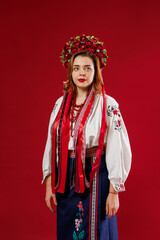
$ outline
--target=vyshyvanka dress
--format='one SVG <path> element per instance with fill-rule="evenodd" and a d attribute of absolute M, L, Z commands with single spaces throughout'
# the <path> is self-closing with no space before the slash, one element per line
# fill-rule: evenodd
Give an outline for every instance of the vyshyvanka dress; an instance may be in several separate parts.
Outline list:
<path fill-rule="evenodd" d="M 66 179 L 65 192 L 63 193 L 56 192 L 57 204 L 57 240 L 76 240 L 80 239 L 87 240 L 118 240 L 118 235 L 117 218 L 116 214 L 110 218 L 107 218 L 106 211 L 106 201 L 109 191 L 110 181 L 117 192 L 122 192 L 126 190 L 124 184 L 128 176 L 131 166 L 131 162 L 132 156 L 129 138 L 117 101 L 112 97 L 106 94 L 105 93 L 107 129 L 104 142 L 104 148 L 101 157 L 101 161 L 92 183 L 92 188 L 86 188 L 83 194 L 75 192 L 74 184 L 76 163 L 75 158 L 73 138 L 70 136 L 68 148 L 68 152 L 67 175 Z M 92 112 L 87 121 L 85 131 L 86 146 L 85 167 L 85 172 L 87 180 L 89 181 L 89 174 L 96 158 L 96 153 L 101 124 L 103 99 L 99 93 L 95 98 Z M 53 124 L 62 103 L 63 97 L 62 95 L 56 102 L 50 117 L 48 131 L 48 135 L 45 148 L 42 167 L 43 173 L 43 179 L 41 183 L 45 182 L 46 176 L 52 173 L 51 165 L 52 163 L 52 130 Z M 57 155 L 56 176 L 58 176 L 58 157 Z"/>

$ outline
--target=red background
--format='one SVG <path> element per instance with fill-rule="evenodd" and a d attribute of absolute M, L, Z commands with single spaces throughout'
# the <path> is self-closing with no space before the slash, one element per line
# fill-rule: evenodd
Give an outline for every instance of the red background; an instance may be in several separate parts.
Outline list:
<path fill-rule="evenodd" d="M 56 233 L 56 214 L 52 214 L 45 204 L 45 185 L 41 185 L 42 177 L 42 161 L 47 135 L 50 114 L 57 98 L 62 96 L 63 81 L 66 80 L 66 72 L 59 59 L 63 46 L 72 37 L 83 33 L 97 37 L 104 43 L 109 55 L 107 67 L 102 72 L 105 84 L 106 93 L 116 99 L 118 103 L 127 128 L 133 154 L 131 171 L 125 184 L 126 191 L 119 194 L 120 202 L 120 207 L 117 214 L 118 222 L 119 240 L 142 240 L 159 239 L 159 184 L 159 121 L 160 117 L 159 110 L 159 63 L 160 49 L 159 6 L 158 1 L 117 1 L 61 1 L 13 1 L 1 0 L 0 4 L 1 48 L 0 108 L 1 112 L 0 124 L 1 128 L 1 148 L 0 167 L 1 171 L 0 224 L 1 239 L 32 240 L 48 240 L 55 239 Z"/>

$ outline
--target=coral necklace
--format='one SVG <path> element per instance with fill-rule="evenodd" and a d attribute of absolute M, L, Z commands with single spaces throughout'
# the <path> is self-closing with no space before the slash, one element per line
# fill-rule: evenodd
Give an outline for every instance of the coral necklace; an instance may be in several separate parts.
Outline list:
<path fill-rule="evenodd" d="M 83 106 L 84 105 L 87 98 L 85 100 L 82 104 L 76 104 L 76 96 L 74 96 L 72 100 L 71 108 L 70 113 L 70 119 L 71 125 L 70 127 L 71 133 L 72 138 L 73 136 L 74 127 L 73 126 L 74 122 L 76 122 L 79 115 Z M 76 115 L 74 115 L 74 111 L 76 111 Z"/>

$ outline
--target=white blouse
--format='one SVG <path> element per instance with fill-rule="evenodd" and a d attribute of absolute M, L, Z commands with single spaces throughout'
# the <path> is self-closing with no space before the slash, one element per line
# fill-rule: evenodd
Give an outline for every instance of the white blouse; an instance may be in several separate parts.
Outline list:
<path fill-rule="evenodd" d="M 105 154 L 106 165 L 108 172 L 108 178 L 117 192 L 125 191 L 124 183 L 128 176 L 131 166 L 132 153 L 129 139 L 126 127 L 123 120 L 121 113 L 119 109 L 119 105 L 116 100 L 105 93 L 106 109 L 107 130 L 106 133 L 104 143 L 106 146 L 106 156 Z M 94 146 L 98 146 L 98 141 L 100 132 L 101 124 L 102 113 L 103 103 L 103 96 L 99 94 L 95 96 L 93 110 L 87 121 L 85 131 L 86 145 L 86 149 Z M 62 95 L 56 102 L 51 114 L 49 123 L 47 140 L 43 157 L 42 167 L 43 175 L 43 179 L 41 183 L 45 182 L 46 176 L 51 173 L 52 144 L 52 129 L 54 121 L 57 115 L 61 105 L 63 99 Z M 70 134 L 68 149 L 74 149 L 73 144 L 73 138 Z M 56 161 L 58 165 L 58 155 L 58 153 L 56 155 Z M 58 152 L 58 148 L 56 145 L 56 151 Z"/>

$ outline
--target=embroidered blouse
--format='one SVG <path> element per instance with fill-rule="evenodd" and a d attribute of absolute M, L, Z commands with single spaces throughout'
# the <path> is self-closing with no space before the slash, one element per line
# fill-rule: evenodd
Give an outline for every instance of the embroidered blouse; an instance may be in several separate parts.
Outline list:
<path fill-rule="evenodd" d="M 125 187 L 124 184 L 128 176 L 131 167 L 131 163 L 132 155 L 130 143 L 128 135 L 127 130 L 120 111 L 118 102 L 112 97 L 106 94 L 105 93 L 106 107 L 106 112 L 107 128 L 105 136 L 104 143 L 106 146 L 106 150 L 105 154 L 106 165 L 108 172 L 108 178 L 117 192 L 125 191 Z M 103 96 L 98 93 L 95 97 L 94 103 L 93 110 L 87 121 L 85 131 L 86 144 L 86 148 L 90 148 L 94 146 L 98 146 L 98 142 L 100 131 L 102 114 L 103 102 Z M 46 180 L 47 175 L 51 174 L 52 142 L 52 130 L 53 124 L 60 108 L 63 99 L 62 95 L 55 103 L 55 105 L 51 113 L 50 118 L 48 130 L 48 134 L 45 148 L 43 158 L 42 164 L 43 178 L 41 184 Z M 68 148 L 70 150 L 74 149 L 73 144 L 73 139 L 70 132 L 70 138 Z M 56 153 L 56 161 L 58 166 L 58 155 Z M 58 153 L 58 147 L 56 145 L 56 152 Z"/>

